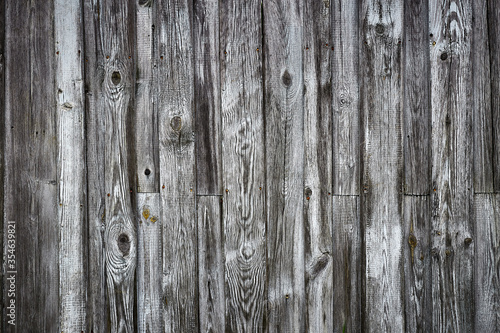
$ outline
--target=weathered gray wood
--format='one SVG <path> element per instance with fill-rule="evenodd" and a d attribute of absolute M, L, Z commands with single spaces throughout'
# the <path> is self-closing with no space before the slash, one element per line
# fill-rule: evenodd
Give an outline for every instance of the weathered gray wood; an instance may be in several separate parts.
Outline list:
<path fill-rule="evenodd" d="M 492 111 L 495 107 L 492 103 L 491 90 L 494 86 L 490 76 L 490 54 L 489 39 L 489 22 L 488 18 L 492 18 L 490 13 L 488 13 L 488 0 L 473 1 L 474 22 L 473 27 L 472 49 L 473 83 L 473 97 L 474 101 L 473 108 L 474 113 L 473 117 L 474 121 L 473 126 L 474 148 L 473 146 L 474 158 L 474 191 L 482 193 L 488 192 L 492 192 L 494 187 L 494 174 L 493 155 L 494 157 L 493 124 Z"/>
<path fill-rule="evenodd" d="M 405 1 L 404 20 L 404 36 L 403 41 L 404 57 L 404 165 L 404 194 L 429 195 L 431 186 L 430 181 L 431 174 L 430 169 L 430 103 L 429 56 L 428 9 L 428 2 L 423 0 Z"/>
<path fill-rule="evenodd" d="M 133 106 L 134 88 L 134 68 L 132 58 L 134 51 L 134 25 L 135 1 L 131 0 L 117 3 L 111 1 L 100 1 L 98 14 L 99 22 L 98 31 L 102 49 L 97 58 L 100 78 L 99 97 L 96 105 L 105 121 L 104 150 L 104 178 L 106 194 L 105 205 L 104 249 L 110 328 L 111 332 L 134 332 L 134 297 L 137 248 L 135 209 L 131 200 L 131 185 L 129 167 L 134 161 L 128 153 L 133 146 L 129 139 L 134 132 L 127 124 Z"/>
<path fill-rule="evenodd" d="M 137 328 L 138 332 L 164 332 L 163 313 L 162 281 L 163 277 L 162 248 L 161 228 L 162 226 L 160 204 L 160 193 L 137 193 L 137 214 L 139 221 L 137 239 L 137 311 L 138 315 L 137 324 Z"/>
<path fill-rule="evenodd" d="M 360 227 L 359 223 L 360 219 L 360 200 L 359 196 L 348 196 L 341 195 L 333 197 L 333 250 L 332 255 L 334 259 L 333 264 L 334 279 L 333 284 L 334 303 L 333 314 L 333 331 L 341 333 L 348 332 L 358 332 L 362 331 L 363 324 L 361 320 L 361 314 L 364 307 L 361 295 L 363 291 L 362 280 L 364 273 L 361 269 L 362 253 Z"/>
<path fill-rule="evenodd" d="M 496 194 L 474 194 L 474 216 L 476 224 L 476 233 L 474 239 L 470 238 L 464 240 L 464 246 L 471 246 L 473 243 L 476 249 L 476 253 L 474 269 L 475 295 L 475 331 L 480 332 L 492 332 L 497 331 L 500 326 L 500 195 Z"/>
<path fill-rule="evenodd" d="M 54 86 L 55 73 L 54 66 L 56 54 L 54 38 L 54 23 L 53 2 L 41 2 L 17 1 L 5 3 L 5 83 L 5 136 L 5 161 L 4 216 L 6 223 L 14 222 L 15 228 L 15 241 L 3 243 L 6 245 L 15 243 L 15 266 L 6 266 L 6 279 L 15 276 L 16 283 L 15 296 L 15 327 L 4 322 L 6 332 L 44 331 L 59 332 L 59 263 L 58 244 L 59 238 L 57 176 L 57 129 L 55 125 L 56 113 L 56 98 Z M 8 304 L 12 298 L 7 295 L 4 304 Z"/>
<path fill-rule="evenodd" d="M 500 107 L 500 30 L 500 3 L 497 1 L 488 0 L 487 7 L 488 35 L 489 39 L 490 73 L 491 95 L 491 109 L 492 125 L 493 129 L 492 134 L 492 153 L 494 181 L 493 187 L 495 192 L 500 192 Z"/>
<path fill-rule="evenodd" d="M 194 84 L 196 123 L 195 129 L 196 137 L 197 194 L 206 195 L 222 195 L 220 147 L 221 142 L 220 135 L 220 82 L 219 55 L 221 51 L 219 47 L 219 0 L 203 0 L 194 2 L 193 34 L 194 40 Z"/>
<path fill-rule="evenodd" d="M 161 193 L 163 242 L 163 282 L 164 310 L 163 317 L 166 332 L 197 332 L 199 323 L 198 318 L 197 232 L 197 225 L 195 217 L 195 192 L 196 178 L 194 144 L 194 88 L 192 27 L 193 5 L 192 0 L 159 0 L 153 3 L 156 13 L 156 24 L 154 29 L 158 31 L 155 54 L 159 57 L 156 79 L 159 125 L 160 176 Z"/>
<path fill-rule="evenodd" d="M 0 257 L 4 259 L 4 247 L 7 243 L 4 240 L 4 228 L 8 228 L 4 218 L 4 179 L 5 161 L 4 157 L 5 135 L 6 130 L 5 125 L 5 48 L 4 41 L 5 43 L 5 3 L 0 4 L 0 106 L 4 112 L 0 112 Z M 0 328 L 5 332 L 5 325 L 7 322 L 6 317 L 4 317 L 4 306 L 7 302 L 4 302 L 4 293 L 3 288 L 0 288 L 0 298 L 1 302 L 0 309 Z M 0 272 L 0 282 L 5 284 L 4 275 L 4 268 Z"/>
<path fill-rule="evenodd" d="M 87 192 L 88 256 L 87 263 L 89 279 L 87 285 L 87 326 L 89 331 L 109 331 L 109 307 L 107 298 L 103 231 L 105 224 L 105 199 L 106 195 L 105 186 L 104 161 L 105 152 L 104 147 L 104 118 L 99 106 L 101 95 L 102 72 L 98 68 L 98 55 L 102 53 L 98 25 L 99 9 L 96 0 L 83 0 L 83 19 L 85 48 L 84 56 L 85 106 L 87 170 Z"/>
<path fill-rule="evenodd" d="M 305 310 L 304 261 L 304 233 L 303 206 L 306 196 L 303 186 L 304 146 L 303 125 L 304 121 L 303 90 L 304 83 L 302 70 L 303 62 L 303 10 L 301 1 L 287 1 L 275 0 L 263 2 L 264 28 L 265 106 L 267 214 L 268 266 L 268 308 L 269 314 L 268 323 L 270 332 L 301 331 L 305 329 Z"/>
<path fill-rule="evenodd" d="M 54 5 L 54 27 L 56 58 L 55 87 L 58 93 L 56 99 L 56 111 L 58 156 L 57 165 L 58 173 L 59 207 L 59 276 L 60 332 L 80 332 L 86 329 L 86 282 L 87 275 L 84 269 L 85 254 L 84 249 L 86 218 L 86 190 L 85 125 L 83 66 L 83 49 L 82 14 L 80 1 L 73 1 L 55 0 Z"/>
<path fill-rule="evenodd" d="M 431 226 L 430 209 L 430 196 L 404 196 L 404 259 L 405 281 L 405 332 L 430 332 L 432 329 L 432 314 L 431 283 L 430 230 Z"/>
<path fill-rule="evenodd" d="M 360 67 L 362 80 L 360 86 L 363 138 L 362 142 L 363 164 L 363 193 L 361 207 L 365 234 L 366 280 L 365 331 L 372 332 L 404 331 L 403 245 L 402 212 L 402 132 L 402 89 L 401 85 L 402 53 L 401 45 L 403 17 L 403 1 L 377 1 L 367 0 L 362 3 L 360 14 L 360 24 L 362 21 Z"/>
<path fill-rule="evenodd" d="M 219 196 L 197 196 L 197 203 L 198 239 L 198 260 L 199 282 L 199 294 L 200 332 L 224 332 L 225 328 L 225 308 L 224 285 L 224 265 L 223 242 L 222 217 L 222 198 Z"/>
<path fill-rule="evenodd" d="M 465 239 L 472 238 L 473 229 L 469 215 L 472 196 L 472 111 L 473 101 L 471 97 L 472 89 L 472 64 L 471 57 L 472 15 L 471 1 L 451 2 L 444 1 L 430 3 L 429 34 L 433 34 L 433 41 L 430 45 L 431 80 L 432 134 L 432 175 L 433 189 L 431 198 L 432 206 L 432 260 L 432 276 L 433 332 L 474 332 L 474 303 L 473 272 L 474 242 L 466 246 Z"/>
<path fill-rule="evenodd" d="M 135 103 L 135 155 L 137 187 L 137 192 L 159 192 L 159 173 L 157 119 L 157 113 L 153 103 L 154 95 L 153 75 L 154 65 L 158 60 L 153 52 L 153 41 L 154 25 L 152 4 L 151 1 L 136 0 L 136 23 L 135 46 L 136 50 Z"/>
<path fill-rule="evenodd" d="M 221 78 L 222 158 L 224 194 L 223 213 L 225 264 L 226 331 L 266 332 L 266 265 L 265 164 L 264 153 L 265 147 L 263 95 L 262 43 L 262 31 L 261 2 L 256 0 L 246 1 L 230 0 L 221 3 L 220 16 Z"/>
<path fill-rule="evenodd" d="M 359 177 L 360 173 L 359 115 L 359 26 L 358 12 L 359 2 L 347 0 L 331 0 L 332 30 L 332 75 L 333 97 L 332 101 L 333 111 L 333 194 L 346 195 L 359 195 L 360 183 Z"/>
<path fill-rule="evenodd" d="M 332 119 L 331 115 L 332 97 L 330 57 L 332 52 L 330 44 L 330 1 L 316 0 L 304 3 L 304 16 L 303 55 L 304 89 L 304 110 L 308 110 L 304 116 L 304 181 L 306 200 L 304 204 L 305 273 L 306 305 L 305 330 L 311 332 L 331 332 L 333 328 L 333 295 L 332 224 Z"/>

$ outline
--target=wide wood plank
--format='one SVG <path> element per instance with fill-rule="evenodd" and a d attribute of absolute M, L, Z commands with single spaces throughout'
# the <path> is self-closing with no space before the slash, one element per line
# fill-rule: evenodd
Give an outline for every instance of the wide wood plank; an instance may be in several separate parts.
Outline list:
<path fill-rule="evenodd" d="M 433 35 L 430 46 L 431 76 L 432 137 L 432 177 L 433 189 L 431 197 L 432 207 L 432 260 L 432 299 L 433 309 L 432 332 L 474 332 L 474 309 L 472 300 L 474 296 L 473 275 L 474 243 L 466 244 L 465 239 L 472 238 L 473 228 L 470 217 L 472 195 L 472 113 L 473 101 L 470 97 L 472 93 L 472 72 L 471 47 L 472 25 L 472 1 L 463 0 L 459 2 L 449 1 L 430 2 L 429 33 Z"/>
<path fill-rule="evenodd" d="M 5 323 L 6 332 L 44 331 L 57 332 L 59 328 L 59 244 L 57 154 L 56 107 L 55 109 L 56 91 L 54 87 L 55 71 L 54 67 L 56 54 L 54 38 L 54 8 L 52 2 L 40 2 L 18 1 L 5 3 L 5 82 L 7 82 L 5 93 L 5 146 L 5 197 L 5 223 L 15 226 L 15 241 L 6 241 L 7 248 L 12 249 L 8 244 L 14 244 L 15 251 L 10 253 L 15 255 L 14 262 L 6 267 L 6 279 L 15 279 L 15 296 L 6 298 L 9 302 L 15 298 L 15 326 Z"/>
<path fill-rule="evenodd" d="M 103 230 L 105 223 L 105 201 L 106 193 L 105 189 L 104 160 L 105 153 L 104 148 L 104 118 L 100 109 L 101 87 L 102 76 L 98 66 L 98 55 L 102 54 L 98 26 L 99 8 L 94 0 L 83 0 L 83 17 L 85 50 L 84 55 L 85 108 L 86 136 L 87 182 L 87 196 L 88 250 L 87 265 L 89 278 L 87 284 L 87 324 L 88 330 L 96 332 L 101 331 L 109 331 L 109 311 L 108 300 L 106 296 L 106 281 Z"/>
<path fill-rule="evenodd" d="M 467 238 L 463 241 L 465 246 L 470 246 L 475 243 L 476 253 L 474 269 L 475 293 L 475 331 L 480 332 L 492 332 L 497 331 L 500 326 L 500 194 L 476 194 L 474 197 L 474 216 L 476 224 L 476 230 L 475 239 Z"/>
<path fill-rule="evenodd" d="M 220 133 L 221 124 L 220 111 L 220 81 L 219 56 L 220 52 L 219 43 L 219 0 L 203 0 L 194 2 L 193 32 L 194 44 L 194 84 L 196 123 L 195 129 L 196 137 L 197 194 L 206 195 L 222 195 L 220 147 L 221 142 Z"/>
<path fill-rule="evenodd" d="M 223 210 L 226 298 L 226 307 L 225 330 L 231 332 L 235 331 L 266 332 L 267 311 L 266 302 L 266 264 L 265 165 L 264 152 L 265 148 L 263 94 L 262 41 L 262 33 L 261 2 L 254 0 L 247 1 L 229 0 L 221 3 L 220 14 L 221 79 L 222 159 L 224 195 Z"/>
<path fill-rule="evenodd" d="M 163 308 L 162 285 L 163 274 L 162 253 L 162 245 L 161 230 L 162 226 L 160 204 L 160 193 L 137 193 L 137 205 L 138 209 L 137 214 L 139 221 L 137 239 L 138 248 L 137 253 L 137 330 L 140 332 L 164 332 L 164 324 L 162 316 Z"/>
<path fill-rule="evenodd" d="M 58 91 L 56 110 L 58 157 L 57 165 L 58 169 L 59 211 L 59 268 L 60 331 L 79 332 L 86 330 L 86 289 L 87 275 L 84 269 L 86 248 L 86 186 L 85 131 L 84 89 L 83 74 L 83 42 L 81 1 L 73 1 L 55 0 L 54 5 L 54 18 L 56 61 L 56 70 L 55 83 Z"/>
<path fill-rule="evenodd" d="M 304 114 L 304 182 L 306 199 L 304 205 L 305 273 L 306 305 L 305 330 L 312 332 L 331 332 L 333 328 L 333 295 L 332 224 L 332 119 L 331 114 L 332 96 L 330 60 L 332 50 L 330 44 L 330 1 L 316 0 L 304 3 L 304 29 L 303 44 L 304 98 L 304 109 L 309 111 Z"/>
<path fill-rule="evenodd" d="M 303 187 L 304 163 L 304 148 L 303 63 L 303 10 L 301 1 L 290 1 L 274 0 L 263 3 L 264 26 L 265 106 L 266 160 L 266 181 L 268 248 L 268 306 L 269 316 L 268 320 L 270 332 L 301 331 L 305 329 L 305 310 L 304 261 L 304 233 L 303 206 L 307 196 Z"/>
<path fill-rule="evenodd" d="M 225 308 L 224 285 L 224 267 L 223 244 L 222 215 L 222 198 L 219 196 L 197 196 L 197 203 L 198 239 L 198 261 L 199 283 L 199 294 L 200 332 L 223 332 L 225 329 Z"/>
<path fill-rule="evenodd" d="M 155 53 L 159 58 L 155 82 L 157 89 L 157 101 L 159 124 L 160 180 L 161 190 L 163 253 L 163 279 L 162 283 L 164 308 L 163 317 L 166 332 L 197 332 L 199 323 L 198 316 L 197 232 L 195 201 L 196 186 L 194 119 L 194 89 L 192 25 L 193 19 L 193 4 L 191 0 L 160 0 L 153 3 L 156 14 L 156 26 Z"/>
<path fill-rule="evenodd" d="M 500 141 L 500 57 L 498 56 L 500 53 L 500 3 L 497 1 L 487 1 L 487 19 L 488 25 L 490 74 L 491 96 L 491 118 L 493 130 L 492 131 L 492 155 L 494 179 L 493 187 L 495 192 L 500 192 L 500 144 L 498 144 Z M 477 24 L 475 20 L 474 26 Z"/>
<path fill-rule="evenodd" d="M 362 180 L 363 192 L 361 205 L 364 228 L 366 267 L 365 331 L 372 332 L 404 331 L 404 300 L 403 267 L 402 190 L 401 186 L 403 170 L 402 165 L 402 89 L 401 85 L 402 61 L 402 50 L 401 45 L 403 17 L 403 1 L 376 1 L 368 0 L 363 2 L 360 9 L 361 43 L 360 67 L 362 80 L 360 86 L 363 136 L 362 143 L 363 163 Z"/>

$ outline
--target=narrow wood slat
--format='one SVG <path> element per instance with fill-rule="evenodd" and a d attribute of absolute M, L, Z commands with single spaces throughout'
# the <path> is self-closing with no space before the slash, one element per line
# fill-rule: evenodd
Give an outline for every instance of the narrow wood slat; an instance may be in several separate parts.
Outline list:
<path fill-rule="evenodd" d="M 266 301 L 266 236 L 265 193 L 265 146 L 263 98 L 262 33 L 261 2 L 256 0 L 246 1 L 231 0 L 222 2 L 220 10 L 221 88 L 222 148 L 221 152 L 224 190 L 223 215 L 225 267 L 225 330 L 229 332 L 237 331 L 260 332 L 266 331 L 267 312 Z"/>
<path fill-rule="evenodd" d="M 430 231 L 431 227 L 430 208 L 430 196 L 404 196 L 404 258 L 405 280 L 405 332 L 427 332 L 431 331 L 432 325 L 432 315 L 431 282 Z"/>
<path fill-rule="evenodd" d="M 331 114 L 332 96 L 330 60 L 332 51 L 330 44 L 330 1 L 312 1 L 304 3 L 304 27 L 303 48 L 304 96 L 304 110 L 308 110 L 304 116 L 304 181 L 306 200 L 304 205 L 305 273 L 306 305 L 305 330 L 312 332 L 331 332 L 333 328 L 333 300 L 332 217 L 332 119 Z"/>
<path fill-rule="evenodd" d="M 0 105 L 3 109 L 3 112 L 0 112 L 0 134 L 0 213 L 0 258 L 9 258 L 4 256 L 4 246 L 8 244 L 8 243 L 4 241 L 4 234 L 8 235 L 8 227 L 4 219 L 4 184 L 5 158 L 4 154 L 5 148 L 5 134 L 6 130 L 5 125 L 5 25 L 6 21 L 5 12 L 5 4 L 0 5 Z M 0 327 L 4 328 L 4 326 L 7 322 L 8 317 L 4 317 L 3 305 L 7 305 L 4 299 L 4 288 L 0 288 L 0 300 L 2 300 L 2 306 L 0 310 L 0 322 L 3 323 Z M 0 282 L 6 286 L 7 284 L 4 279 L 5 271 L 1 269 L 0 274 Z"/>
<path fill-rule="evenodd" d="M 88 274 L 89 278 L 87 282 L 87 324 L 88 330 L 96 332 L 101 331 L 109 331 L 109 308 L 106 293 L 106 282 L 103 230 L 105 223 L 105 187 L 104 158 L 105 154 L 104 147 L 104 119 L 100 107 L 102 73 L 98 66 L 98 56 L 102 53 L 99 33 L 97 28 L 99 24 L 99 8 L 94 0 L 83 0 L 83 29 L 85 46 L 84 51 L 85 112 L 86 132 L 87 187 L 88 256 L 87 260 Z"/>
<path fill-rule="evenodd" d="M 493 175 L 493 186 L 496 193 L 500 192 L 500 106 L 500 60 L 499 56 L 500 50 L 500 3 L 497 1 L 493 1 L 487 1 L 487 15 L 489 44 L 491 99 L 491 120 L 493 129 L 492 132 L 492 141 L 491 145 L 492 149 Z M 477 24 L 475 20 L 474 27 Z"/>
<path fill-rule="evenodd" d="M 138 193 L 137 198 L 137 214 L 139 222 L 138 228 L 137 241 L 138 246 L 137 253 L 137 312 L 138 316 L 137 323 L 137 330 L 140 332 L 164 332 L 164 328 L 162 314 L 163 307 L 162 286 L 163 271 L 162 254 L 162 245 L 161 230 L 162 226 L 160 204 L 160 193 Z"/>
<path fill-rule="evenodd" d="M 360 84 L 363 138 L 361 147 L 363 154 L 363 192 L 361 205 L 364 230 L 366 265 L 366 301 L 365 331 L 372 332 L 404 331 L 403 239 L 402 200 L 401 188 L 403 171 L 402 164 L 402 89 L 401 85 L 402 63 L 402 47 L 403 1 L 363 1 L 360 14 L 362 50 L 360 57 L 360 67 L 362 80 Z"/>
<path fill-rule="evenodd" d="M 99 94 L 96 107 L 104 119 L 105 128 L 104 141 L 104 178 L 106 194 L 105 201 L 104 253 L 110 327 L 111 332 L 119 331 L 130 332 L 134 331 L 134 306 L 135 272 L 137 256 L 137 246 L 135 209 L 132 203 L 131 193 L 135 180 L 129 169 L 129 165 L 133 165 L 134 161 L 128 150 L 133 149 L 134 143 L 130 140 L 134 133 L 128 121 L 134 104 L 134 68 L 133 64 L 134 44 L 134 25 L 135 3 L 131 0 L 118 3 L 111 1 L 100 1 L 98 17 L 99 26 L 97 27 L 102 48 L 97 57 L 100 81 Z"/>
<path fill-rule="evenodd" d="M 160 180 L 161 190 L 163 253 L 163 279 L 162 283 L 164 308 L 163 317 L 166 332 L 198 332 L 198 288 L 197 259 L 197 225 L 195 217 L 196 209 L 195 203 L 196 185 L 194 121 L 194 89 L 192 25 L 193 19 L 193 4 L 191 0 L 159 0 L 153 2 L 156 19 L 155 31 L 157 31 L 155 42 L 156 54 L 159 58 L 155 82 L 157 89 L 157 102 L 159 125 Z"/>
<path fill-rule="evenodd" d="M 359 133 L 360 115 L 359 108 L 360 104 L 359 87 L 359 22 L 358 14 L 360 2 L 347 0 L 331 0 L 332 32 L 332 74 L 333 100 L 332 98 L 333 126 L 333 194 L 346 195 L 360 195 L 360 152 Z"/>
<path fill-rule="evenodd" d="M 219 196 L 198 196 L 197 201 L 198 241 L 199 294 L 200 332 L 223 332 L 225 328 L 225 308 L 224 285 L 224 266 L 223 243 L 222 216 L 222 198 Z"/>
<path fill-rule="evenodd" d="M 471 97 L 472 91 L 472 72 L 471 47 L 472 25 L 472 1 L 451 2 L 443 1 L 430 3 L 429 34 L 434 34 L 430 46 L 431 77 L 432 137 L 432 173 L 433 191 L 431 196 L 432 230 L 432 255 L 431 264 L 432 276 L 433 332 L 474 332 L 474 301 L 473 270 L 474 244 L 466 245 L 463 240 L 472 237 L 473 227 L 470 216 L 472 193 L 472 113 L 473 101 Z"/>
<path fill-rule="evenodd" d="M 60 331 L 79 332 L 86 330 L 86 284 L 87 276 L 84 268 L 85 262 L 86 190 L 85 126 L 83 67 L 83 49 L 82 14 L 80 1 L 71 2 L 56 0 L 54 4 L 54 19 L 56 62 L 55 85 L 58 93 L 55 113 L 58 128 L 57 139 L 58 150 L 59 218 L 59 273 Z"/>
<path fill-rule="evenodd" d="M 362 284 L 364 273 L 361 269 L 362 257 L 361 237 L 359 221 L 360 221 L 360 200 L 359 196 L 333 196 L 333 250 L 332 255 L 334 259 L 333 264 L 334 279 L 333 286 L 334 301 L 333 314 L 333 331 L 341 333 L 348 332 L 358 332 L 362 331 L 363 325 L 361 317 L 364 306 L 362 299 L 362 294 L 364 290 Z"/>
<path fill-rule="evenodd" d="M 263 3 L 264 26 L 265 106 L 266 160 L 267 235 L 268 273 L 268 308 L 269 314 L 268 323 L 270 332 L 294 331 L 303 331 L 305 327 L 304 246 L 304 233 L 303 206 L 306 199 L 303 186 L 304 178 L 304 151 L 303 60 L 303 10 L 301 1 L 288 1 L 274 0 Z"/>
<path fill-rule="evenodd" d="M 206 195 L 222 195 L 220 147 L 221 142 L 220 133 L 221 122 L 220 113 L 220 81 L 219 56 L 220 52 L 219 43 L 219 2 L 215 0 L 203 0 L 194 2 L 193 34 L 194 42 L 194 84 L 196 123 L 195 129 L 196 137 L 197 194 Z"/>
<path fill-rule="evenodd" d="M 475 331 L 480 332 L 492 332 L 497 330 L 500 325 L 500 194 L 476 194 L 474 197 L 474 216 L 476 224 L 476 231 L 474 239 L 470 238 L 464 240 L 464 246 L 471 246 L 473 243 L 476 249 L 476 253 L 474 267 L 475 299 Z"/>

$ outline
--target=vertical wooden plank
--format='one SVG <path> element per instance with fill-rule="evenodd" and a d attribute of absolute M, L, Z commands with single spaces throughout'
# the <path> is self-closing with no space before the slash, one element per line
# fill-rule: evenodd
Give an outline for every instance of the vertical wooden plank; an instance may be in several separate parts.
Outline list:
<path fill-rule="evenodd" d="M 333 0 L 331 4 L 332 30 L 332 65 L 333 146 L 333 228 L 333 268 L 334 278 L 333 287 L 334 301 L 333 316 L 334 332 L 359 331 L 362 327 L 361 310 L 365 308 L 362 302 L 363 289 L 361 283 L 365 273 L 361 271 L 361 245 L 359 201 L 360 178 L 359 135 L 360 112 L 359 85 L 359 3 L 355 1 Z"/>
<path fill-rule="evenodd" d="M 59 271 L 60 331 L 79 332 L 85 330 L 86 324 L 86 313 L 85 309 L 86 295 L 86 273 L 84 269 L 84 243 L 86 219 L 86 181 L 84 95 L 82 53 L 83 49 L 81 7 L 80 0 L 71 2 L 56 0 L 54 4 L 54 19 L 56 63 L 56 77 L 55 81 L 57 90 L 56 120 L 58 129 L 57 140 L 58 150 L 59 218 Z"/>
<path fill-rule="evenodd" d="M 361 81 L 361 94 L 362 125 L 364 136 L 362 141 L 363 161 L 363 177 L 362 216 L 365 230 L 366 272 L 366 332 L 404 331 L 404 297 L 402 207 L 402 147 L 401 128 L 402 114 L 401 61 L 402 53 L 401 46 L 403 15 L 403 1 L 377 1 L 367 0 L 362 3 L 360 18 L 362 25 L 362 54 L 360 58 Z"/>
<path fill-rule="evenodd" d="M 305 275 L 306 305 L 305 330 L 312 332 L 331 332 L 333 328 L 333 301 L 332 218 L 332 127 L 331 118 L 332 96 L 330 58 L 332 52 L 330 44 L 330 2 L 319 0 L 304 3 L 303 69 L 304 74 L 304 110 L 308 110 L 304 115 L 304 173 L 305 199 L 304 203 Z"/>
<path fill-rule="evenodd" d="M 474 274 L 475 284 L 476 285 L 475 294 L 476 305 L 475 310 L 475 330 L 478 332 L 492 332 L 497 330 L 500 325 L 500 195 L 496 194 L 474 194 L 474 213 L 475 221 L 477 225 L 475 239 L 469 238 L 464 240 L 464 246 L 471 246 L 474 242 L 476 249 L 476 258 Z"/>
<path fill-rule="evenodd" d="M 134 51 L 134 26 L 135 2 L 130 0 L 124 2 L 100 1 L 98 30 L 102 50 L 98 54 L 97 59 L 101 84 L 97 104 L 105 123 L 104 168 L 104 179 L 106 194 L 105 205 L 104 249 L 110 328 L 112 332 L 124 331 L 131 332 L 135 330 L 134 317 L 134 300 L 136 257 L 137 247 L 135 210 L 132 205 L 129 166 L 133 160 L 129 153 L 134 144 L 128 140 L 132 132 L 128 122 L 132 114 L 134 91 L 134 70 L 132 58 Z"/>
<path fill-rule="evenodd" d="M 99 23 L 98 19 L 100 10 L 97 0 L 83 0 L 83 28 L 85 46 L 84 59 L 85 105 L 87 177 L 87 210 L 88 232 L 88 271 L 87 294 L 87 326 L 89 331 L 109 331 L 109 307 L 106 295 L 106 283 L 104 247 L 105 207 L 105 201 L 106 193 L 105 189 L 104 158 L 105 154 L 104 147 L 104 118 L 100 107 L 102 72 L 99 68 L 98 60 L 102 61 L 101 57 L 102 49 L 98 27 Z"/>
<path fill-rule="evenodd" d="M 229 0 L 221 2 L 220 21 L 221 73 L 222 159 L 224 192 L 223 213 L 225 264 L 226 331 L 238 331 L 261 332 L 266 331 L 266 231 L 265 198 L 265 161 L 264 152 L 265 146 L 263 96 L 262 33 L 261 1 L 252 0 L 248 1 Z"/>
<path fill-rule="evenodd" d="M 163 317 L 166 332 L 198 332 L 198 323 L 197 224 L 195 218 L 195 186 L 196 178 L 194 146 L 194 129 L 193 52 L 192 31 L 193 5 L 191 0 L 157 0 L 155 4 L 158 34 L 156 55 L 160 57 L 155 82 L 157 86 L 159 127 L 160 176 L 163 231 L 163 282 L 164 310 Z"/>
<path fill-rule="evenodd" d="M 222 195 L 220 148 L 221 141 L 220 136 L 220 97 L 219 42 L 219 2 L 215 0 L 196 0 L 194 4 L 193 32 L 194 54 L 194 81 L 196 124 L 195 128 L 196 136 L 197 194 L 202 195 Z"/>
<path fill-rule="evenodd" d="M 162 247 L 161 232 L 162 222 L 160 219 L 161 212 L 160 207 L 160 193 L 137 193 L 137 205 L 138 209 L 137 214 L 139 221 L 137 239 L 138 243 L 137 256 L 137 312 L 138 316 L 137 329 L 140 332 L 164 332 L 162 314 L 163 306 L 162 287 L 163 271 L 162 262 Z"/>
<path fill-rule="evenodd" d="M 4 111 L 0 113 L 0 139 L 0 257 L 4 259 L 4 245 L 8 244 L 8 241 L 4 243 L 4 228 L 8 228 L 8 227 L 4 219 L 4 179 L 5 161 L 4 157 L 5 145 L 5 134 L 6 130 L 5 125 L 5 43 L 5 2 L 0 5 L 0 107 L 2 107 Z M 4 332 L 7 321 L 4 312 L 4 307 L 9 305 L 4 301 L 4 288 L 0 288 L 0 298 L 1 302 L 0 309 L 0 327 Z M 6 269 L 3 264 L 0 273 L 0 283 L 5 283 L 4 277 Z M 8 235 L 8 230 L 6 230 L 6 235 Z"/>
<path fill-rule="evenodd" d="M 145 193 L 155 193 L 159 192 L 159 176 L 157 116 L 153 101 L 154 96 L 153 75 L 153 67 L 157 60 L 153 51 L 153 40 L 154 26 L 152 2 L 149 0 L 136 0 L 136 23 L 135 46 L 136 55 L 135 98 L 135 148 L 137 191 Z"/>
<path fill-rule="evenodd" d="M 264 26 L 265 92 L 265 107 L 267 206 L 268 235 L 269 331 L 273 332 L 290 331 L 303 331 L 305 327 L 304 252 L 304 233 L 303 206 L 306 195 L 303 185 L 304 148 L 303 123 L 304 118 L 303 93 L 303 10 L 301 1 L 287 1 L 275 0 L 263 3 Z"/>
<path fill-rule="evenodd" d="M 15 279 L 15 297 L 7 297 L 8 301 L 15 300 L 15 326 L 6 323 L 6 332 L 42 331 L 59 332 L 59 258 L 58 249 L 59 233 L 57 193 L 57 140 L 55 96 L 54 82 L 55 78 L 54 21 L 53 2 L 41 2 L 18 1 L 5 3 L 6 14 L 5 25 L 5 80 L 8 84 L 5 91 L 5 145 L 10 148 L 5 151 L 5 204 L 4 217 L 7 224 L 15 226 L 15 238 L 13 242 L 7 241 L 3 244 L 14 244 L 15 263 L 6 267 L 6 279 Z"/>
<path fill-rule="evenodd" d="M 473 267 L 474 243 L 466 244 L 465 239 L 472 238 L 473 231 L 470 216 L 470 207 L 472 196 L 472 111 L 473 102 L 470 97 L 472 92 L 472 65 L 471 56 L 472 16 L 471 1 L 448 1 L 430 2 L 430 32 L 434 39 L 430 46 L 432 127 L 432 180 L 433 184 L 432 201 L 432 276 L 433 332 L 474 332 L 474 308 Z"/>
<path fill-rule="evenodd" d="M 333 329 L 334 332 L 357 332 L 362 331 L 361 313 L 364 306 L 361 300 L 361 293 L 363 292 L 362 279 L 363 272 L 360 265 L 362 254 L 360 229 L 359 225 L 360 217 L 360 201 L 359 196 L 338 195 L 333 197 L 334 228 L 333 233 L 334 282 L 333 291 L 334 296 Z"/>
<path fill-rule="evenodd" d="M 491 96 L 491 106 L 492 128 L 493 126 L 492 136 L 493 136 L 491 145 L 492 149 L 492 154 L 494 181 L 493 187 L 495 192 L 500 192 L 500 107 L 500 60 L 498 55 L 500 52 L 500 3 L 497 1 L 488 0 L 487 3 L 487 18 L 488 26 L 489 48 L 490 72 Z"/>
<path fill-rule="evenodd" d="M 223 332 L 225 328 L 224 268 L 223 244 L 222 221 L 222 216 L 221 212 L 222 200 L 221 196 L 197 196 L 198 242 L 199 292 L 199 308 L 200 332 Z"/>

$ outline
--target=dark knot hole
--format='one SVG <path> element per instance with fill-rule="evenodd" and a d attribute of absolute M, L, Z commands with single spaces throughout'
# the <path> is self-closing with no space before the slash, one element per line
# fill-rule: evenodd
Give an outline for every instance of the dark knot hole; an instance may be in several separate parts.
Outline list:
<path fill-rule="evenodd" d="M 130 250 L 130 240 L 127 234 L 120 234 L 118 238 L 118 247 L 124 256 L 128 255 Z"/>
<path fill-rule="evenodd" d="M 118 85 L 121 81 L 121 76 L 119 72 L 117 71 L 116 71 L 112 73 L 111 78 L 112 81 L 114 85 Z"/>

